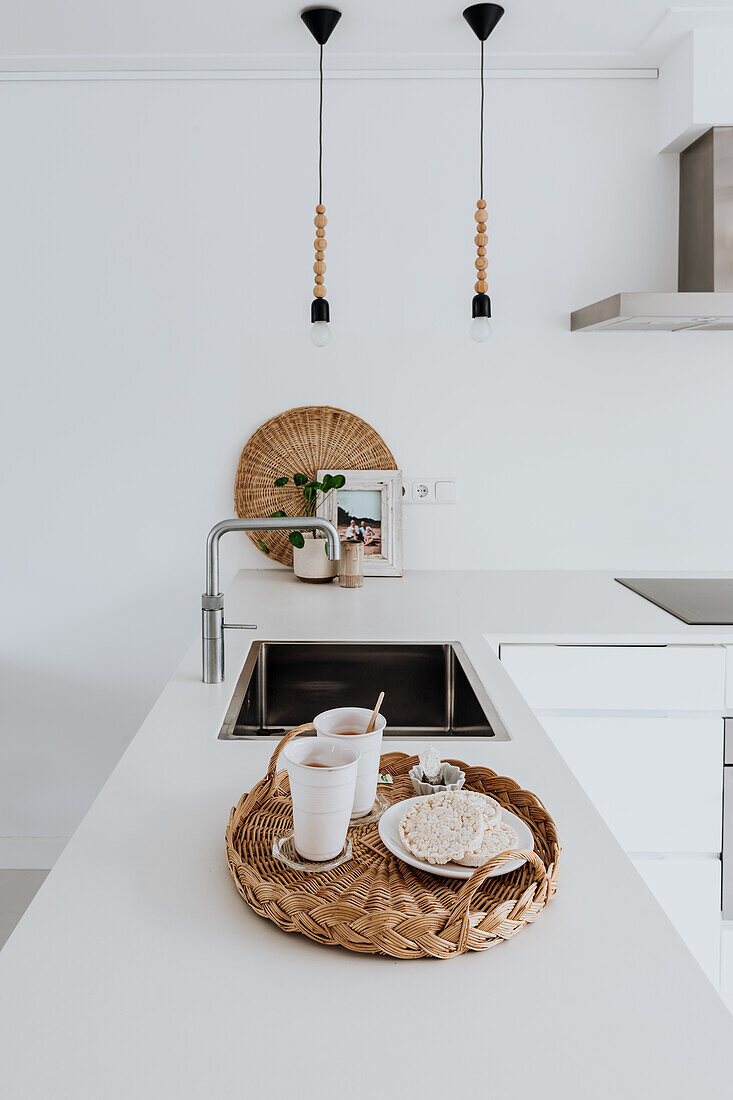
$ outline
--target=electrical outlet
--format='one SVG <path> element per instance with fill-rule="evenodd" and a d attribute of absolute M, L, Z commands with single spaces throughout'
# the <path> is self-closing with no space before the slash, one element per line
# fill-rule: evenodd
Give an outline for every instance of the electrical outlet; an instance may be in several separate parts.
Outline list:
<path fill-rule="evenodd" d="M 416 478 L 403 480 L 403 504 L 454 504 L 456 500 L 456 478 Z"/>

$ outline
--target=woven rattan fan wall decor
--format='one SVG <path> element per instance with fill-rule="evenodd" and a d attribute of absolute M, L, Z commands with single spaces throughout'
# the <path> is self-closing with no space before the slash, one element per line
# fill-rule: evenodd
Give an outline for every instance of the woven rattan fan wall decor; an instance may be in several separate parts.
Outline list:
<path fill-rule="evenodd" d="M 280 509 L 290 516 L 302 514 L 302 493 L 292 484 L 276 489 L 274 480 L 300 471 L 315 480 L 318 470 L 385 470 L 398 468 L 393 455 L 380 435 L 364 420 L 345 410 L 327 406 L 307 406 L 288 410 L 270 419 L 253 434 L 241 453 L 235 481 L 234 498 L 236 514 L 240 517 L 266 517 Z M 255 546 L 261 541 L 270 549 L 269 557 L 285 565 L 292 566 L 293 554 L 286 532 L 249 533 Z"/>

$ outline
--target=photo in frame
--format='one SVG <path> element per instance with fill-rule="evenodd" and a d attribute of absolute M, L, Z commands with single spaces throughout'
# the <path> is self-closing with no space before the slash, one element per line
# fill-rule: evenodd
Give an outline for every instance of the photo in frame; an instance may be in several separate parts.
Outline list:
<path fill-rule="evenodd" d="M 402 576 L 402 472 L 397 470 L 318 470 L 318 480 L 322 481 L 324 474 L 341 474 L 347 479 L 344 487 L 330 494 L 319 509 L 319 515 L 331 521 L 337 527 L 341 541 L 356 541 L 364 543 L 364 576 Z"/>

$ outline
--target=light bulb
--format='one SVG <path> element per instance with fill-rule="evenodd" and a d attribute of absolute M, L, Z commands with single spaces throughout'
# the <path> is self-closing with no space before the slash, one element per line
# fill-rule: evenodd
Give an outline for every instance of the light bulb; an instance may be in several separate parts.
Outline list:
<path fill-rule="evenodd" d="M 312 343 L 317 347 L 324 347 L 330 344 L 332 338 L 329 321 L 316 321 L 311 324 L 311 329 L 310 338 Z"/>
<path fill-rule="evenodd" d="M 492 334 L 492 327 L 490 319 L 484 316 L 478 316 L 473 319 L 470 325 L 469 332 L 470 337 L 476 342 L 484 342 L 490 338 Z"/>

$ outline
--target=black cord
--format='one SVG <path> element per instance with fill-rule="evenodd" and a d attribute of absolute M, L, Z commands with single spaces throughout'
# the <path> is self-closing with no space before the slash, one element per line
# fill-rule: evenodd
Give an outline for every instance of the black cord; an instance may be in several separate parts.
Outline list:
<path fill-rule="evenodd" d="M 322 169 L 323 147 L 323 44 L 320 45 L 319 69 L 319 157 L 318 161 L 319 193 L 318 204 L 322 206 Z"/>
<path fill-rule="evenodd" d="M 484 42 L 482 39 L 481 44 L 481 69 L 480 80 L 481 88 L 480 111 L 480 193 L 479 198 L 483 199 L 484 195 L 484 178 L 483 174 L 484 168 L 484 100 L 485 96 L 484 87 Z"/>

